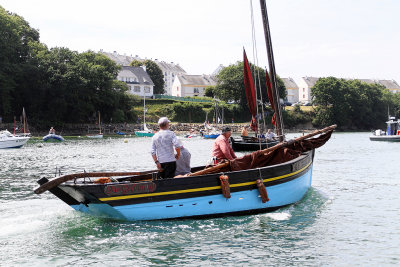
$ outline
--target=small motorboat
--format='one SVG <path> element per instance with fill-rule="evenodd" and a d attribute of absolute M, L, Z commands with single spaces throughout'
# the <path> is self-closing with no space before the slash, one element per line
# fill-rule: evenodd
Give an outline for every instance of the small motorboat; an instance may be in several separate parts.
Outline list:
<path fill-rule="evenodd" d="M 61 141 L 59 142 L 65 141 L 63 137 L 59 135 L 53 134 L 49 134 L 43 137 L 43 141 Z"/>
<path fill-rule="evenodd" d="M 4 131 L 0 131 L 0 149 L 13 148 L 19 148 L 26 144 L 30 137 L 26 135 L 19 136 L 13 134 L 7 130 L 2 130 Z"/>
<path fill-rule="evenodd" d="M 103 134 L 89 134 L 85 136 L 88 138 L 95 139 L 99 139 L 103 138 Z"/>
<path fill-rule="evenodd" d="M 370 136 L 370 140 L 373 141 L 383 141 L 396 142 L 400 142 L 400 119 L 395 120 L 397 119 L 394 117 L 390 117 L 389 115 L 389 120 L 386 122 L 387 126 L 387 130 L 386 132 L 379 129 L 374 131 L 372 136 Z"/>

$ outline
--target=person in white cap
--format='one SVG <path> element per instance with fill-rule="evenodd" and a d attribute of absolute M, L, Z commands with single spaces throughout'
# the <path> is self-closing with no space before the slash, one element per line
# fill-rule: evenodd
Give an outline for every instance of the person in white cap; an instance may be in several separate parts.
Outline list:
<path fill-rule="evenodd" d="M 178 145 L 178 140 L 174 132 L 169 130 L 169 124 L 170 122 L 167 117 L 161 117 L 158 122 L 160 129 L 152 138 L 152 146 L 151 153 L 159 171 L 161 178 L 173 178 L 175 175 L 176 165 L 176 161 L 180 156 L 180 149 Z M 177 153 L 175 156 L 174 150 L 174 146 Z"/>
<path fill-rule="evenodd" d="M 179 175 L 183 175 L 187 174 L 191 172 L 190 162 L 191 158 L 191 154 L 183 145 L 182 141 L 178 138 L 178 145 L 180 149 L 180 155 L 181 155 L 179 159 L 177 159 L 176 163 L 176 167 L 175 176 Z"/>

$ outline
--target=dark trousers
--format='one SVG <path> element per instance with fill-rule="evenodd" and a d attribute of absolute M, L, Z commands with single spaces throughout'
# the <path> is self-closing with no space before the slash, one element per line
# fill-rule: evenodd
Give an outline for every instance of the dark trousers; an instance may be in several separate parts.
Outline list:
<path fill-rule="evenodd" d="M 159 172 L 160 176 L 162 179 L 167 178 L 173 178 L 175 176 L 176 166 L 176 161 L 172 161 L 174 162 L 169 162 L 161 163 L 161 168 L 162 166 L 163 171 Z"/>

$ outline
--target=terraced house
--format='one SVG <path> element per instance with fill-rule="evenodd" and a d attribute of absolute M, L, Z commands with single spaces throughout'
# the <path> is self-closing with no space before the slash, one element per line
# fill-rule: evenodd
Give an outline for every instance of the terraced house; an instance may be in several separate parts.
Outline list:
<path fill-rule="evenodd" d="M 205 92 L 205 88 L 209 86 L 215 86 L 216 82 L 211 75 L 189 75 L 184 74 L 176 76 L 172 86 L 172 96 L 183 97 L 204 96 Z"/>

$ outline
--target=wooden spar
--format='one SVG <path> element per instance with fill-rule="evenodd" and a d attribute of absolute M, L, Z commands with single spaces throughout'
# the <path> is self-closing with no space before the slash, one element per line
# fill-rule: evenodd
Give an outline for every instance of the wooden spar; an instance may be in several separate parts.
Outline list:
<path fill-rule="evenodd" d="M 267 148 L 261 151 L 265 154 L 269 153 L 275 150 L 292 144 L 309 138 L 319 134 L 325 133 L 334 129 L 338 126 L 336 125 L 332 125 L 330 126 L 320 130 L 315 131 L 311 133 L 298 138 L 283 142 L 279 143 L 273 147 Z M 225 162 L 219 164 L 215 166 L 186 175 L 189 176 L 196 176 L 208 174 L 218 172 L 219 170 L 229 166 L 229 161 L 225 161 Z"/>
<path fill-rule="evenodd" d="M 61 184 L 67 181 L 76 179 L 77 178 L 98 177 L 102 177 L 123 176 L 127 176 L 138 175 L 149 174 L 155 172 L 157 172 L 157 170 L 150 170 L 152 171 L 136 172 L 103 172 L 83 173 L 71 174 L 58 177 L 45 183 L 33 191 L 37 194 L 40 194 Z"/>
<path fill-rule="evenodd" d="M 276 128 L 280 143 L 284 140 L 283 129 L 284 128 L 279 94 L 276 81 L 276 73 L 275 68 L 274 57 L 272 48 L 272 44 L 269 25 L 266 3 L 265 0 L 260 0 L 261 11 L 263 20 L 264 32 L 268 58 L 269 68 L 270 72 L 271 84 L 274 97 L 274 108 L 277 115 L 276 118 Z"/>

